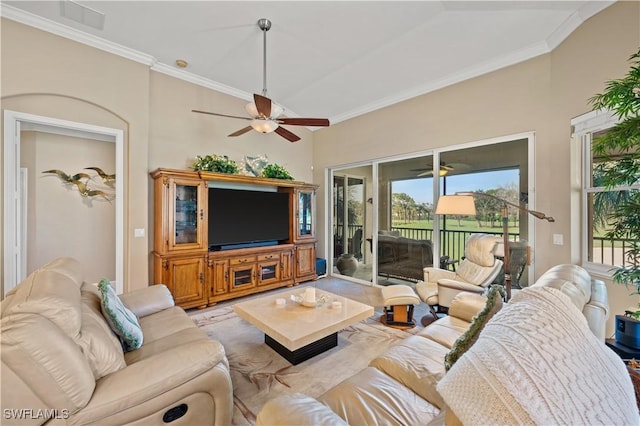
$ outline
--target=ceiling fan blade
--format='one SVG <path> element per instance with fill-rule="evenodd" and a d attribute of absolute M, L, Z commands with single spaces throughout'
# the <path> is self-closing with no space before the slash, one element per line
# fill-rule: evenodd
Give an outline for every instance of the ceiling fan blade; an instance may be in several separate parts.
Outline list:
<path fill-rule="evenodd" d="M 254 102 L 259 115 L 265 118 L 269 118 L 271 115 L 271 106 L 272 102 L 269 98 L 262 96 L 258 94 L 254 94 Z"/>
<path fill-rule="evenodd" d="M 211 112 L 199 110 L 192 110 L 192 112 L 198 113 L 211 115 L 224 117 L 231 118 L 247 120 L 252 120 L 251 118 L 238 116 L 229 115 Z"/>
<path fill-rule="evenodd" d="M 295 142 L 301 139 L 299 137 L 293 133 L 284 128 L 280 126 L 276 128 L 275 133 L 276 133 L 291 142 Z"/>
<path fill-rule="evenodd" d="M 292 125 L 312 126 L 313 127 L 320 126 L 325 127 L 330 125 L 329 120 L 322 118 L 280 118 L 276 120 L 279 124 Z"/>
<path fill-rule="evenodd" d="M 252 130 L 252 128 L 251 126 L 247 126 L 247 127 L 241 129 L 228 135 L 230 137 L 240 136 L 241 135 L 246 133 L 251 130 Z"/>
<path fill-rule="evenodd" d="M 420 173 L 417 175 L 418 177 L 429 176 L 433 176 L 433 172 L 434 171 L 430 170 L 428 171 L 427 171 Z"/>

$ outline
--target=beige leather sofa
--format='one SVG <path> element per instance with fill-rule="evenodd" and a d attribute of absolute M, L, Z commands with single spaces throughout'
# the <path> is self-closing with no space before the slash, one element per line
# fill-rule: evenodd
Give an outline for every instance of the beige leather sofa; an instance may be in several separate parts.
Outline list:
<path fill-rule="evenodd" d="M 316 399 L 300 394 L 285 396 L 269 401 L 260 412 L 257 419 L 257 425 L 310 425 L 314 424 L 387 425 L 413 425 L 444 424 L 446 415 L 445 401 L 436 387 L 445 375 L 444 358 L 457 338 L 468 328 L 474 315 L 484 307 L 485 302 L 483 296 L 473 293 L 463 292 L 457 294 L 451 304 L 448 315 L 432 323 L 417 334 L 402 341 L 372 361 L 368 367 L 334 387 Z M 608 313 L 607 289 L 601 281 L 592 281 L 588 273 L 581 268 L 570 265 L 561 265 L 546 272 L 533 287 L 554 287 L 570 297 L 562 297 L 583 312 L 589 323 L 589 328 L 583 326 L 591 338 L 606 351 L 603 332 Z M 457 365 L 469 353 L 465 353 L 448 374 L 454 371 Z M 580 317 L 579 310 L 573 310 L 575 317 Z M 586 323 L 583 318 L 574 321 Z"/>
<path fill-rule="evenodd" d="M 170 293 L 164 285 L 157 285 L 121 295 L 122 302 L 137 315 L 144 334 L 144 344 L 138 349 L 125 354 L 100 312 L 100 294 L 95 285 L 84 282 L 80 262 L 70 258 L 60 258 L 35 271 L 15 288 L 2 302 L 1 368 L 2 424 L 122 424 L 151 425 L 155 424 L 196 425 L 230 424 L 232 413 L 232 386 L 225 351 L 220 343 L 210 339 L 197 327 L 181 308 L 175 307 Z"/>

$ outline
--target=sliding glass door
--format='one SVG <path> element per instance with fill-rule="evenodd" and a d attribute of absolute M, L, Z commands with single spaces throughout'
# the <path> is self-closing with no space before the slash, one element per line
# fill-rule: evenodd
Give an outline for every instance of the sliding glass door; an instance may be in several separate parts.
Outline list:
<path fill-rule="evenodd" d="M 533 133 L 520 136 L 456 149 L 451 148 L 400 158 L 373 161 L 369 164 L 331 170 L 331 254 L 334 274 L 383 285 L 402 284 L 412 285 L 423 278 L 423 267 L 434 266 L 454 270 L 463 258 L 465 242 L 472 233 L 487 233 L 503 236 L 500 206 L 482 197 L 476 197 L 477 216 L 473 217 L 435 215 L 438 196 L 462 192 L 486 192 L 524 207 L 532 208 L 533 199 L 529 195 L 529 164 L 533 141 Z M 529 229 L 531 217 L 515 208 L 509 211 L 509 234 L 512 264 L 518 271 L 511 271 L 513 287 L 528 285 L 529 248 L 533 241 L 533 234 Z M 343 257 L 354 257 L 351 266 L 355 265 L 355 271 L 337 266 Z"/>
<path fill-rule="evenodd" d="M 339 170 L 334 173 L 333 177 L 332 196 L 333 204 L 332 208 L 333 268 L 333 273 L 371 282 L 372 276 L 371 257 L 366 238 L 371 236 L 370 210 L 368 213 L 366 208 L 372 204 L 366 202 L 371 196 L 366 194 L 369 186 L 366 182 L 371 182 L 371 166 Z"/>

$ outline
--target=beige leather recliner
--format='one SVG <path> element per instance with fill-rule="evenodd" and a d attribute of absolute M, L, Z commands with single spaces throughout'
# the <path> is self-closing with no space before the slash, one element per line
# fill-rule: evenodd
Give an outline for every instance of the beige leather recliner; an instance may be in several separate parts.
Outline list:
<path fill-rule="evenodd" d="M 230 424 L 232 415 L 232 386 L 225 351 L 219 342 L 209 339 L 174 301 L 165 285 L 156 285 L 121 295 L 122 302 L 137 315 L 144 334 L 144 344 L 137 350 L 125 353 L 100 312 L 100 293 L 95 285 L 83 282 L 81 264 L 72 258 L 60 258 L 35 271 L 8 294 L 2 302 L 1 325 L 1 401 L 4 424 L 113 424 L 156 425 Z"/>
<path fill-rule="evenodd" d="M 428 304 L 434 320 L 438 319 L 435 307 L 449 308 L 454 297 L 459 293 L 463 291 L 481 294 L 497 277 L 504 263 L 495 257 L 504 255 L 502 238 L 491 235 L 478 233 L 470 235 L 465 244 L 465 257 L 455 272 L 433 267 L 424 268 L 424 281 L 416 283 L 416 290 L 421 300 Z"/>

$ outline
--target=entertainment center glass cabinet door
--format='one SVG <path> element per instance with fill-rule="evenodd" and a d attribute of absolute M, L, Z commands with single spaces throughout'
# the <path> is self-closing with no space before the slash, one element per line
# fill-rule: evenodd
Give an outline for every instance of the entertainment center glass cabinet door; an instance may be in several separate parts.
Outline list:
<path fill-rule="evenodd" d="M 295 192 L 296 209 L 295 213 L 296 217 L 296 224 L 295 228 L 296 236 L 296 240 L 311 239 L 315 239 L 315 219 L 314 215 L 315 209 L 315 188 L 298 188 Z"/>
<path fill-rule="evenodd" d="M 206 243 L 207 221 L 206 222 L 207 182 L 199 179 L 182 176 L 178 172 L 158 171 L 153 173 L 155 192 L 155 223 L 154 230 L 155 234 L 154 245 L 155 252 L 163 255 L 175 253 L 185 253 L 189 251 L 196 253 L 206 252 L 207 248 Z"/>

